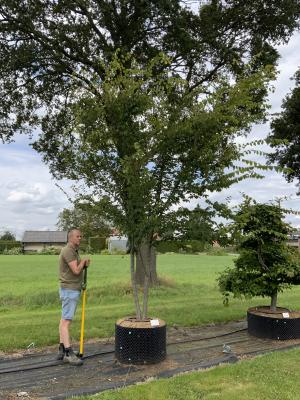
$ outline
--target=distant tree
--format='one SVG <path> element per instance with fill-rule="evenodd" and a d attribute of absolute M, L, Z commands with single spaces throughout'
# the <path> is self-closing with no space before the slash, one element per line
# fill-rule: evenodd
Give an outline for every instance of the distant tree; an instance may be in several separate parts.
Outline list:
<path fill-rule="evenodd" d="M 285 99 L 282 104 L 282 112 L 272 121 L 271 126 L 272 132 L 269 136 L 271 146 L 275 149 L 275 152 L 270 155 L 270 160 L 278 162 L 281 167 L 287 168 L 284 173 L 289 182 L 296 178 L 300 184 L 300 70 L 296 73 L 295 78 L 296 86 L 292 91 Z"/>
<path fill-rule="evenodd" d="M 2 235 L 1 233 L 0 240 L 11 241 L 15 241 L 16 239 L 15 235 L 9 231 L 7 229 Z"/>
<path fill-rule="evenodd" d="M 57 227 L 62 230 L 69 230 L 75 227 L 81 228 L 80 229 L 84 238 L 87 239 L 94 236 L 107 237 L 111 232 L 111 228 L 107 221 L 101 215 L 100 216 L 96 206 L 92 206 L 89 204 L 85 204 L 75 203 L 73 208 L 67 208 L 63 209 L 63 211 L 59 213 L 58 218 Z"/>
<path fill-rule="evenodd" d="M 213 220 L 214 212 L 206 208 L 201 208 L 198 204 L 193 210 L 189 211 L 186 223 L 182 225 L 182 238 L 189 240 L 198 240 L 204 243 L 211 243 L 215 239 L 214 234 L 215 223 Z"/>
<path fill-rule="evenodd" d="M 181 221 L 181 238 L 188 240 L 197 240 L 203 243 L 213 244 L 213 241 L 217 241 L 221 246 L 225 246 L 229 243 L 229 239 L 227 235 L 227 231 L 225 226 L 222 222 L 218 222 L 216 217 L 225 216 L 220 211 L 213 207 L 213 203 L 208 206 L 202 209 L 198 204 L 193 210 L 189 210 L 186 222 Z M 226 206 L 224 203 L 224 209 Z"/>
<path fill-rule="evenodd" d="M 230 293 L 239 298 L 244 297 L 249 298 L 257 296 L 270 297 L 271 301 L 270 307 L 272 311 L 276 311 L 278 293 L 294 284 L 300 284 L 300 259 L 287 244 L 288 233 L 292 228 L 283 221 L 284 211 L 277 205 L 254 203 L 247 197 L 236 214 L 233 226 L 234 230 L 239 233 L 234 236 L 239 238 L 239 245 L 240 255 L 234 262 L 235 266 L 224 271 L 219 278 L 219 288 L 227 300 Z"/>
<path fill-rule="evenodd" d="M 194 209 L 190 209 L 181 207 L 174 214 L 174 220 L 170 219 L 171 224 L 168 229 L 165 229 L 165 235 L 162 239 L 196 240 L 205 243 L 212 243 L 213 240 L 217 240 L 218 225 L 215 221 L 216 211 L 210 206 L 201 207 L 198 204 Z"/>

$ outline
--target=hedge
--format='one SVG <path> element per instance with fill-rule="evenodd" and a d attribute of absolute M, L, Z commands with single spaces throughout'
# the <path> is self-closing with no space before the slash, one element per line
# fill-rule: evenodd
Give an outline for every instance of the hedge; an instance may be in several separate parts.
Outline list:
<path fill-rule="evenodd" d="M 101 250 L 102 250 L 106 248 L 106 238 L 104 237 L 90 237 L 89 240 L 89 245 L 92 252 L 99 252 L 100 254 Z"/>
<path fill-rule="evenodd" d="M 156 247 L 157 252 L 162 253 L 170 252 L 179 253 L 196 253 L 205 251 L 210 245 L 208 243 L 196 240 L 174 241 L 176 240 L 172 241 L 163 241 L 157 242 Z"/>
<path fill-rule="evenodd" d="M 2 254 L 5 250 L 9 250 L 13 248 L 21 248 L 22 246 L 21 242 L 19 241 L 12 241 L 0 240 L 0 254 Z"/>
<path fill-rule="evenodd" d="M 86 254 L 93 253 L 100 253 L 101 251 L 102 250 L 106 248 L 106 238 L 102 237 L 91 237 L 87 240 L 85 240 L 85 239 L 81 241 L 79 249 L 81 253 L 88 253 Z"/>

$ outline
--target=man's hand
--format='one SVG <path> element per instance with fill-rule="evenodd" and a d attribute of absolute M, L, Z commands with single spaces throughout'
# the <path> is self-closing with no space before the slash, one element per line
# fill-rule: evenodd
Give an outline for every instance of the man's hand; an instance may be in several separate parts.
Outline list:
<path fill-rule="evenodd" d="M 89 259 L 84 259 L 85 265 L 85 267 L 88 267 L 90 264 L 90 259 L 88 258 Z"/>
<path fill-rule="evenodd" d="M 81 272 L 85 267 L 87 268 L 90 264 L 90 259 L 88 258 L 84 258 L 86 259 L 82 259 L 78 265 L 77 260 L 75 260 L 69 263 L 68 264 L 70 268 L 75 275 L 79 275 Z"/>

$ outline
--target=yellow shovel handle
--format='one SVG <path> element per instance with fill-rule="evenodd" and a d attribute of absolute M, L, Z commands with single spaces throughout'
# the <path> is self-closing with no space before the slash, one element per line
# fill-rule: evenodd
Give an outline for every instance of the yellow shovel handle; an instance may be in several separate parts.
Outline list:
<path fill-rule="evenodd" d="M 83 357 L 83 350 L 84 344 L 83 346 L 84 335 L 84 331 L 85 313 L 86 293 L 86 289 L 83 289 L 82 292 L 82 309 L 81 326 L 80 343 L 80 347 L 79 356 Z"/>

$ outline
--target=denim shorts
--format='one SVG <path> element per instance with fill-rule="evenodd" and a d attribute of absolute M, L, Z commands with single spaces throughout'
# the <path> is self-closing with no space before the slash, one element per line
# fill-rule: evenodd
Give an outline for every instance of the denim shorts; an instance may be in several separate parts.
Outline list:
<path fill-rule="evenodd" d="M 76 290 L 63 288 L 60 288 L 59 291 L 60 299 L 62 303 L 62 319 L 65 320 L 72 320 L 74 316 L 77 306 L 80 295 L 80 290 Z"/>

